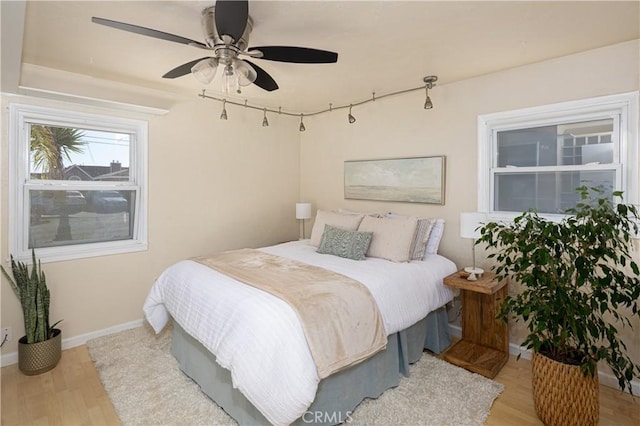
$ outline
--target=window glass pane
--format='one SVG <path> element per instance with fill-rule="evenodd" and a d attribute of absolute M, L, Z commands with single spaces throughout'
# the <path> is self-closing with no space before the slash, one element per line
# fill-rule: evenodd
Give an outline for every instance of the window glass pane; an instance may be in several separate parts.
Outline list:
<path fill-rule="evenodd" d="M 509 166 L 526 167 L 572 165 L 582 165 L 591 163 L 610 164 L 614 161 L 613 155 L 614 149 L 612 141 L 613 127 L 613 119 L 605 119 L 584 122 L 502 131 L 497 131 L 497 149 L 498 167 L 505 167 Z"/>
<path fill-rule="evenodd" d="M 498 167 L 515 166 L 519 167 L 548 166 L 557 164 L 557 146 L 556 126 L 547 126 L 544 127 L 521 129 L 506 131 L 501 131 L 497 133 L 498 155 Z"/>
<path fill-rule="evenodd" d="M 127 134 L 65 127 L 59 127 L 30 124 L 30 178 L 40 180 L 70 180 L 93 181 L 129 181 L 129 164 L 131 140 L 131 135 Z"/>
<path fill-rule="evenodd" d="M 133 235 L 133 222 L 135 203 L 135 191 L 93 190 L 87 191 L 31 190 L 29 194 L 30 207 L 29 248 L 33 248 L 113 241 L 131 239 Z"/>
<path fill-rule="evenodd" d="M 601 187 L 611 199 L 615 180 L 615 171 L 611 170 L 598 171 L 547 172 L 541 173 L 500 173 L 495 176 L 494 201 L 494 211 L 524 212 L 534 207 L 539 213 L 562 214 L 569 208 L 574 207 L 580 199 L 574 188 L 584 185 L 591 187 Z"/>

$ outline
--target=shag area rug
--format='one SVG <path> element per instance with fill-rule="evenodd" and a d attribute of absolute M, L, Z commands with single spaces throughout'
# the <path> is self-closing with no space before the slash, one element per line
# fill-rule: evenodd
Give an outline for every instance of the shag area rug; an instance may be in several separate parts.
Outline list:
<path fill-rule="evenodd" d="M 181 372 L 177 362 L 171 354 L 171 331 L 169 327 L 156 336 L 149 326 L 145 326 L 94 339 L 87 343 L 90 355 L 94 361 L 102 382 L 123 425 L 236 425 L 237 423 L 203 393 L 197 384 Z M 366 399 L 352 413 L 349 425 L 452 425 L 463 426 L 482 425 L 486 419 L 493 402 L 503 390 L 503 385 L 479 375 L 472 373 L 424 353 L 420 361 L 411 366 L 410 377 L 402 378 L 398 387 L 388 390 L 376 399 Z"/>

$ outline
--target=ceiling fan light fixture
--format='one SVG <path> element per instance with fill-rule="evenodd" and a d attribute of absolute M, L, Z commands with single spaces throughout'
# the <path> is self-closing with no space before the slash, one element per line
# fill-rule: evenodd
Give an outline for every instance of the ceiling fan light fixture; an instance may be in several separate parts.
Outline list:
<path fill-rule="evenodd" d="M 237 59 L 233 59 L 233 65 L 235 69 L 235 73 L 237 76 L 239 86 L 247 86 L 251 84 L 255 81 L 257 77 L 257 73 L 253 67 L 245 61 Z"/>
<path fill-rule="evenodd" d="M 225 66 L 222 78 L 222 85 L 223 91 L 227 94 L 234 92 L 239 90 L 238 80 L 234 72 L 233 68 L 231 64 Z"/>
<path fill-rule="evenodd" d="M 217 70 L 218 64 L 218 58 L 207 58 L 195 64 L 191 69 L 193 75 L 200 83 L 204 84 L 208 84 L 212 81 L 215 76 Z"/>

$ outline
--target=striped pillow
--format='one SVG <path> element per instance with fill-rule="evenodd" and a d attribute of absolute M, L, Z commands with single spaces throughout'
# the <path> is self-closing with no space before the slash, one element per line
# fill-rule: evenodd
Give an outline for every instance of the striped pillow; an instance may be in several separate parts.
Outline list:
<path fill-rule="evenodd" d="M 416 230 L 410 251 L 410 260 L 423 260 L 425 253 L 425 249 L 429 240 L 433 228 L 436 222 L 436 218 L 424 218 L 419 220 L 418 218 Z"/>

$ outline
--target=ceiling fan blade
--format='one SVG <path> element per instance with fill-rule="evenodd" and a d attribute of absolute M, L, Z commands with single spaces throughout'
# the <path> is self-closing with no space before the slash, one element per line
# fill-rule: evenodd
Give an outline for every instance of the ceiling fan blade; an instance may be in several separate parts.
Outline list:
<path fill-rule="evenodd" d="M 183 37 L 156 30 L 130 24 L 97 17 L 91 17 L 92 22 L 114 28 L 138 34 L 169 41 L 187 45 L 191 45 L 206 49 L 210 49 L 207 45 L 203 43 Z"/>
<path fill-rule="evenodd" d="M 252 47 L 248 49 L 249 51 L 256 50 L 261 51 L 263 55 L 261 59 L 284 62 L 301 63 L 333 63 L 337 62 L 338 54 L 334 52 L 309 48 L 288 46 L 263 46 L 259 47 Z"/>
<path fill-rule="evenodd" d="M 203 57 L 205 58 L 200 58 L 181 65 L 173 69 L 162 76 L 163 78 L 172 79 L 183 76 L 187 74 L 191 73 L 192 67 L 202 60 L 208 59 L 211 57 Z"/>
<path fill-rule="evenodd" d="M 215 6 L 215 24 L 220 37 L 227 35 L 233 38 L 234 42 L 239 41 L 245 30 L 249 15 L 248 14 L 248 0 L 217 0 Z"/>
<path fill-rule="evenodd" d="M 263 89 L 267 91 L 273 91 L 278 89 L 279 87 L 273 78 L 264 70 L 255 64 L 247 60 L 243 60 L 252 66 L 257 73 L 257 77 L 253 83 Z"/>

